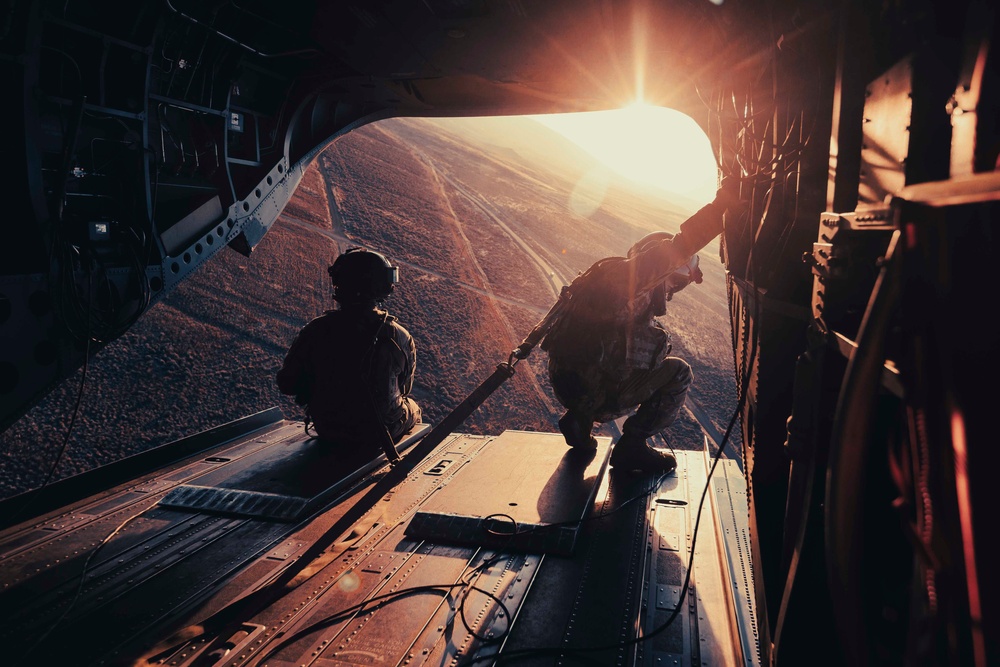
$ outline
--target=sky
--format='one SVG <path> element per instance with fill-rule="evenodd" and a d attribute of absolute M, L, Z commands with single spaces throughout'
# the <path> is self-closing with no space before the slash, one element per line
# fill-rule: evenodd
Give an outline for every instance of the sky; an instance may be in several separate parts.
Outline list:
<path fill-rule="evenodd" d="M 701 203 L 713 200 L 717 187 L 717 169 L 709 139 L 693 119 L 678 111 L 649 105 L 638 104 L 620 110 L 537 116 L 530 117 L 565 136 L 622 176 Z"/>

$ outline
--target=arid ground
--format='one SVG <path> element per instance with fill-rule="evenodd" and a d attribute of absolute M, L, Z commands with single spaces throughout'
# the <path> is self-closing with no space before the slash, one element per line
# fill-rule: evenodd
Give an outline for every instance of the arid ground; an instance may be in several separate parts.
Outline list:
<path fill-rule="evenodd" d="M 633 242 L 653 229 L 675 230 L 694 209 L 622 183 L 556 134 L 526 119 L 394 119 L 361 128 L 338 139 L 312 163 L 291 203 L 249 258 L 225 248 L 147 312 L 133 328 L 90 359 L 83 384 L 80 370 L 0 436 L 0 498 L 23 492 L 46 480 L 62 478 L 277 405 L 288 419 L 302 419 L 301 409 L 278 392 L 273 379 L 298 328 L 331 306 L 326 268 L 342 249 L 365 244 L 388 255 L 400 268 L 401 282 L 385 306 L 413 333 L 419 354 L 414 396 L 423 408 L 425 422 L 437 423 L 496 368 L 554 302 L 560 288 L 600 257 L 623 254 Z M 700 253 L 705 281 L 676 295 L 663 319 L 673 336 L 674 353 L 690 361 L 696 377 L 684 416 L 669 429 L 671 446 L 700 450 L 704 435 L 719 438 L 735 409 L 731 339 L 723 269 L 716 241 Z M 460 431 L 493 435 L 509 429 L 554 431 L 562 411 L 548 387 L 545 353 L 537 349 L 509 380 L 462 425 Z M 608 423 L 598 432 L 614 436 L 617 427 Z M 69 431 L 78 397 L 79 410 Z"/>

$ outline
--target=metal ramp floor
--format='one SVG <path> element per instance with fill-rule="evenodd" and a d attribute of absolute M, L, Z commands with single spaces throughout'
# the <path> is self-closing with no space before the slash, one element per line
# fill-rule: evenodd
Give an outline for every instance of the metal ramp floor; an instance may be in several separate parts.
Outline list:
<path fill-rule="evenodd" d="M 559 434 L 509 431 L 497 436 L 451 435 L 321 554 L 312 548 L 388 468 L 383 458 L 347 473 L 305 437 L 299 423 L 281 421 L 153 474 L 0 533 L 0 612 L 5 664 L 232 666 L 241 665 L 476 665 L 517 660 L 517 664 L 756 665 L 754 623 L 746 555 L 745 495 L 739 495 L 743 478 L 732 461 L 722 460 L 714 475 L 695 542 L 698 501 L 707 478 L 707 455 L 678 451 L 679 472 L 663 479 L 618 474 L 606 466 L 611 441 L 602 437 L 598 451 L 585 455 L 565 447 Z M 235 507 L 182 498 L 201 489 L 236 495 Z M 260 509 L 269 496 L 308 499 L 290 509 Z M 695 555 L 685 602 L 665 627 L 680 598 L 692 547 Z"/>

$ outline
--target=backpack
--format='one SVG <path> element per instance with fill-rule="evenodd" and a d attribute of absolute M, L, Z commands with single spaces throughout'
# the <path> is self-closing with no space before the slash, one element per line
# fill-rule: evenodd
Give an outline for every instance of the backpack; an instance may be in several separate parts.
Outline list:
<path fill-rule="evenodd" d="M 649 368 L 661 354 L 670 350 L 670 335 L 652 316 L 662 314 L 665 296 L 661 288 L 633 294 L 630 286 L 630 265 L 621 257 L 611 257 L 599 261 L 573 281 L 566 289 L 565 302 L 541 343 L 541 348 L 562 362 L 578 365 L 584 363 L 626 367 Z M 652 307 L 657 297 L 663 302 L 658 310 Z"/>

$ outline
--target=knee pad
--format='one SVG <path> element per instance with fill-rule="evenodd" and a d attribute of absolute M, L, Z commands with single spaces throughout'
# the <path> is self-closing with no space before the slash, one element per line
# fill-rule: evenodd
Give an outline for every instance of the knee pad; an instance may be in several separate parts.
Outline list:
<path fill-rule="evenodd" d="M 674 374 L 672 384 L 683 387 L 685 390 L 693 383 L 693 370 L 689 363 L 682 359 L 678 358 L 671 358 L 667 360 L 674 366 Z"/>

